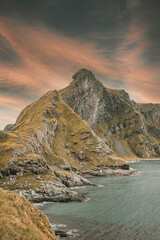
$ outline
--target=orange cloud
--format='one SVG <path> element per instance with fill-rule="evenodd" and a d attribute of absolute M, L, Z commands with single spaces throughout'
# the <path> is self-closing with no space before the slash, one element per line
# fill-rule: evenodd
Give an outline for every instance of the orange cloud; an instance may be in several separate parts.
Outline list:
<path fill-rule="evenodd" d="M 32 102 L 30 100 L 26 100 L 22 98 L 11 97 L 7 95 L 3 96 L 0 96 L 0 106 L 10 109 L 11 109 L 15 111 L 19 111 L 23 109 L 21 108 L 23 108 L 30 103 Z"/>
<path fill-rule="evenodd" d="M 5 41 L 7 46 L 11 48 L 11 50 L 15 52 L 18 57 L 18 62 L 1 62 L 0 67 L 0 84 L 6 85 L 9 89 L 12 86 L 22 86 L 22 92 L 26 86 L 33 93 L 40 96 L 41 95 L 52 89 L 59 89 L 64 87 L 69 84 L 72 75 L 77 69 L 86 67 L 96 72 L 111 76 L 117 76 L 118 72 L 115 67 L 114 63 L 108 60 L 100 54 L 92 44 L 87 43 L 83 43 L 79 41 L 70 39 L 66 37 L 56 34 L 42 27 L 36 28 L 20 24 L 15 21 L 12 21 L 6 18 L 0 18 L 0 33 Z M 23 108 L 30 102 L 17 97 L 11 97 L 6 95 L 6 96 L 0 97 L 1 106 L 19 111 Z"/>
<path fill-rule="evenodd" d="M 132 24 L 130 30 L 126 35 L 124 40 L 117 50 L 117 54 L 112 56 L 112 60 L 108 59 L 102 55 L 102 51 L 96 49 L 94 45 L 89 43 L 85 43 L 65 37 L 46 29 L 42 26 L 37 28 L 23 25 L 5 18 L 0 18 L 0 33 L 5 40 L 8 47 L 16 53 L 20 60 L 14 62 L 8 63 L 6 61 L 0 64 L 0 84 L 6 84 L 6 86 L 23 86 L 29 88 L 32 92 L 39 96 L 52 89 L 59 89 L 65 87 L 70 82 L 72 74 L 77 70 L 81 68 L 87 68 L 92 70 L 93 72 L 102 74 L 108 78 L 122 80 L 126 83 L 128 92 L 135 98 L 143 102 L 159 102 L 159 94 L 160 88 L 157 79 L 158 74 L 160 75 L 159 69 L 147 65 L 142 56 L 148 47 L 152 44 L 149 40 L 144 37 L 147 30 L 146 26 L 139 26 L 135 24 Z M 0 96 L 1 106 L 19 111 L 27 105 L 31 100 L 23 100 L 22 98 L 6 96 Z M 134 0 L 130 2 L 134 4 Z"/>
<path fill-rule="evenodd" d="M 0 114 L 0 120 L 6 120 L 6 119 L 10 120 L 15 123 L 15 121 L 17 117 L 17 116 L 13 114 L 14 115 L 10 114 Z M 10 123 L 10 122 L 9 121 L 9 123 Z"/>
<path fill-rule="evenodd" d="M 67 85 L 70 80 L 69 78 L 74 71 L 82 67 L 90 68 L 94 71 L 104 74 L 112 76 L 117 76 L 118 70 L 117 72 L 113 63 L 114 62 L 109 61 L 101 55 L 99 53 L 92 44 L 87 43 L 87 44 L 58 35 L 43 28 L 35 28 L 21 25 L 15 22 L 14 23 L 9 20 L 5 18 L 0 18 L 0 33 L 6 40 L 16 52 L 20 57 L 22 62 L 20 66 L 1 65 L 0 68 L 1 76 L 7 79 L 16 83 L 26 84 L 30 86 L 39 91 L 44 92 L 53 88 L 61 88 Z"/>
<path fill-rule="evenodd" d="M 31 103 L 31 101 L 30 100 L 26 100 L 22 98 L 14 97 L 8 96 L 10 95 L 6 95 L 4 96 L 0 96 L 0 129 L 2 129 L 8 124 L 17 122 L 16 121 L 17 116 L 16 113 L 21 111 L 27 105 Z M 1 106 L 3 110 L 1 112 Z"/>
<path fill-rule="evenodd" d="M 150 66 L 145 62 L 144 57 L 142 57 L 144 53 L 147 49 L 152 44 L 149 40 L 145 38 L 145 34 L 147 30 L 145 27 L 141 26 L 132 25 L 130 30 L 127 34 L 125 40 L 120 47 L 122 49 L 121 54 L 117 54 L 117 59 L 119 60 L 119 64 L 121 68 L 121 72 L 123 77 L 124 82 L 127 84 L 128 90 L 130 94 L 139 100 L 143 102 L 154 102 L 156 103 L 160 101 L 159 93 L 160 89 L 159 84 L 156 77 L 160 75 L 159 69 Z"/>
<path fill-rule="evenodd" d="M 128 6 L 131 7 L 137 7 L 140 3 L 140 1 L 138 0 L 128 0 Z"/>

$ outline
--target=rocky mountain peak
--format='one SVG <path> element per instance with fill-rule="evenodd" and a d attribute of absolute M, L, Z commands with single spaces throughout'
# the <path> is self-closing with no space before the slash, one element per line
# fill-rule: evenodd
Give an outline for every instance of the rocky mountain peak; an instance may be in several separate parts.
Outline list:
<path fill-rule="evenodd" d="M 115 151 L 121 152 L 123 157 L 125 151 L 120 150 L 121 141 L 125 142 L 124 147 L 127 142 L 127 149 L 131 149 L 133 153 L 140 157 L 159 156 L 159 138 L 160 134 L 159 125 L 159 105 L 146 104 L 142 105 L 138 104 L 129 98 L 128 93 L 123 90 L 118 90 L 107 88 L 98 80 L 96 78 L 92 72 L 86 69 L 82 69 L 73 75 L 73 80 L 68 87 L 59 91 L 62 98 L 74 111 L 78 115 L 89 124 L 89 125 L 96 133 L 99 137 L 105 140 L 112 149 L 119 149 Z M 118 146 L 116 141 L 118 141 Z"/>
<path fill-rule="evenodd" d="M 90 171 L 97 176 L 97 171 L 102 174 L 101 170 L 108 167 L 128 169 L 128 165 L 124 164 L 123 159 L 150 158 L 158 158 L 160 155 L 160 105 L 146 104 L 138 104 L 130 99 L 128 93 L 123 90 L 118 90 L 107 88 L 97 79 L 92 72 L 86 69 L 81 69 L 73 75 L 73 80 L 69 86 L 59 91 L 50 91 L 36 101 L 27 106 L 20 114 L 14 126 L 8 126 L 4 131 L 0 131 L 0 180 L 0 187 L 16 190 L 31 201 L 35 202 L 48 201 L 83 201 L 85 198 L 79 194 L 66 188 L 91 184 L 76 173 L 88 174 Z"/>
<path fill-rule="evenodd" d="M 94 79 L 95 79 L 95 75 L 89 70 L 85 69 L 81 69 L 77 71 L 72 77 L 73 80 L 80 80 L 84 79 L 88 77 Z"/>
<path fill-rule="evenodd" d="M 108 121 L 112 119 L 114 115 L 120 112 L 126 108 L 126 102 L 130 103 L 129 95 L 123 90 L 115 90 L 107 88 L 98 80 L 96 78 L 92 72 L 86 69 L 81 69 L 73 75 L 73 80 L 69 86 L 64 89 L 60 90 L 60 94 L 62 98 L 81 118 L 89 123 L 90 126 L 92 126 L 96 123 L 103 123 Z"/>
<path fill-rule="evenodd" d="M 81 92 L 92 92 L 97 91 L 97 88 L 102 90 L 104 87 L 101 82 L 97 80 L 95 76 L 90 70 L 85 69 L 81 69 L 75 73 L 72 78 L 73 80 L 68 87 L 73 89 L 81 94 Z"/>

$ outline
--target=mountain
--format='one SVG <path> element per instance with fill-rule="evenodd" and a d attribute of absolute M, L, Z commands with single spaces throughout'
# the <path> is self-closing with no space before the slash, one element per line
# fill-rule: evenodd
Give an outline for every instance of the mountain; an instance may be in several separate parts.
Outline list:
<path fill-rule="evenodd" d="M 131 158 L 135 157 L 144 158 L 160 157 L 160 104 L 138 104 L 129 98 L 129 95 L 123 90 L 115 90 L 107 88 L 99 81 L 97 80 L 92 72 L 85 69 L 82 69 L 73 75 L 73 80 L 67 88 L 60 90 L 61 98 L 84 120 L 85 120 L 94 131 L 116 155 L 123 158 Z"/>
<path fill-rule="evenodd" d="M 41 211 L 37 209 L 30 203 L 25 199 L 14 193 L 13 193 L 0 189 L 0 239 L 3 240 L 12 240 L 10 239 L 22 240 L 20 239 L 27 240 L 31 239 L 34 240 L 56 240 L 56 238 L 54 232 L 50 226 L 47 218 Z"/>
<path fill-rule="evenodd" d="M 123 90 L 114 90 L 104 87 L 102 83 L 96 79 L 93 73 L 85 69 L 82 69 L 73 75 L 73 80 L 68 87 L 59 91 L 50 91 L 39 99 L 28 106 L 20 113 L 15 124 L 7 126 L 4 131 L 0 131 L 0 187 L 17 192 L 24 196 L 32 202 L 53 201 L 82 201 L 86 200 L 85 196 L 71 190 L 70 187 L 89 185 L 93 185 L 90 181 L 86 180 L 83 176 L 94 175 L 108 175 L 123 174 L 128 175 L 135 172 L 123 161 L 126 159 L 136 159 L 142 157 L 154 158 L 160 156 L 160 137 L 159 133 L 160 129 L 160 105 L 146 104 L 138 104 L 130 100 L 129 95 Z"/>
<path fill-rule="evenodd" d="M 85 121 L 80 118 L 62 99 L 57 91 L 50 91 L 35 102 L 26 107 L 20 114 L 12 131 L 0 131 L 0 187 L 16 191 L 31 201 L 35 202 L 48 201 L 82 201 L 86 198 L 67 188 L 70 187 L 88 185 L 92 185 L 92 183 L 76 173 L 97 168 L 99 166 L 110 166 L 123 168 L 127 166 L 122 159 L 116 157 L 109 148 L 94 132 Z"/>

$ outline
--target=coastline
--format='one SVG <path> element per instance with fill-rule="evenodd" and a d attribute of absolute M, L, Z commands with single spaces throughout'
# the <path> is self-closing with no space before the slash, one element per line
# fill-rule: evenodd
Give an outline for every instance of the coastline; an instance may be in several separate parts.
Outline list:
<path fill-rule="evenodd" d="M 141 162 L 145 162 L 150 161 L 148 162 L 156 161 L 160 161 L 160 158 L 156 158 L 152 159 L 151 158 L 147 159 L 140 159 L 134 160 L 136 159 L 130 160 L 127 161 L 126 159 L 126 162 L 127 164 L 132 163 Z"/>
<path fill-rule="evenodd" d="M 95 178 L 103 177 L 107 177 L 126 176 L 135 176 L 139 175 L 140 172 L 135 169 L 131 168 L 129 170 L 115 169 L 101 169 L 94 171 L 88 171 L 87 174 L 83 172 L 83 176 L 90 178 L 97 177 Z M 79 230 L 75 229 L 69 229 L 67 228 L 68 226 L 64 224 L 63 223 L 57 223 L 51 224 L 50 222 L 50 225 L 55 232 L 55 234 L 58 238 L 59 239 L 67 238 L 79 236 Z M 101 188 L 105 186 L 102 185 L 94 184 L 93 185 L 79 186 L 71 187 L 68 189 L 73 190 L 91 187 Z M 34 206 L 41 210 L 41 206 L 42 207 L 47 204 L 52 203 L 53 205 L 53 202 L 44 202 L 42 203 L 37 203 L 39 204 L 34 203 L 33 202 Z M 87 202 L 91 200 L 90 198 L 86 198 L 83 202 Z M 92 184 L 92 181 L 91 182 Z"/>

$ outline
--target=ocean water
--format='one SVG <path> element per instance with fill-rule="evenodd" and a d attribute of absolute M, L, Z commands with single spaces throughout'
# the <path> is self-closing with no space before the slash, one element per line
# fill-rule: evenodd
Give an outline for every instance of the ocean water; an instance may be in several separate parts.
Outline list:
<path fill-rule="evenodd" d="M 65 239 L 92 240 L 160 240 L 160 161 L 156 161 L 152 162 L 142 162 L 129 164 L 130 166 L 142 172 L 142 174 L 137 176 L 105 177 L 98 177 L 90 178 L 91 181 L 97 184 L 101 185 L 101 187 L 89 187 L 75 190 L 86 195 L 90 200 L 84 203 L 48 203 L 38 207 L 48 216 L 48 217 L 52 226 L 62 230 L 72 231 L 74 233 L 74 237 L 69 237 Z"/>

